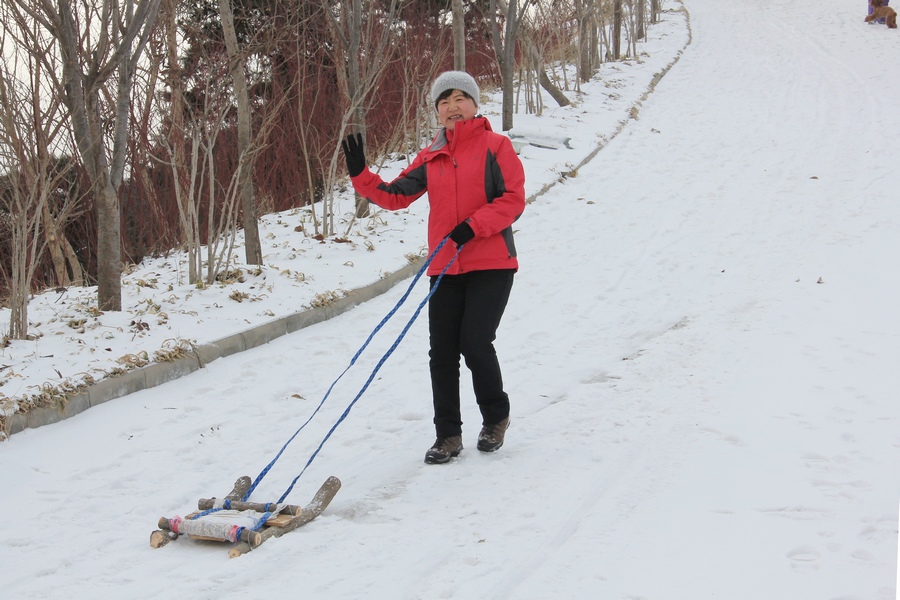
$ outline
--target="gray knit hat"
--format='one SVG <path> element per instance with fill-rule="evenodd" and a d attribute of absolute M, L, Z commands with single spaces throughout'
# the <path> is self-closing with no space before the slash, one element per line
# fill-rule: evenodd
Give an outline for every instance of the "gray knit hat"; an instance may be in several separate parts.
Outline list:
<path fill-rule="evenodd" d="M 474 100 L 476 107 L 479 105 L 480 90 L 478 85 L 474 78 L 466 72 L 460 71 L 447 71 L 438 76 L 434 82 L 431 89 L 431 94 L 434 105 L 436 106 L 440 95 L 449 90 L 459 90 L 465 92 Z"/>

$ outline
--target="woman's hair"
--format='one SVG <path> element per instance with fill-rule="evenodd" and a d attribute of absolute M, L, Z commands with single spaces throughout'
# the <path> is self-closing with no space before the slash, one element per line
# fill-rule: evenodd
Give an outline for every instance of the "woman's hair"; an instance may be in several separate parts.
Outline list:
<path fill-rule="evenodd" d="M 474 98 L 468 93 L 462 90 L 452 89 L 448 89 L 441 93 L 436 99 L 434 104 L 436 109 L 440 102 L 444 99 L 448 98 L 453 92 L 458 91 L 462 93 L 465 97 L 474 101 Z"/>

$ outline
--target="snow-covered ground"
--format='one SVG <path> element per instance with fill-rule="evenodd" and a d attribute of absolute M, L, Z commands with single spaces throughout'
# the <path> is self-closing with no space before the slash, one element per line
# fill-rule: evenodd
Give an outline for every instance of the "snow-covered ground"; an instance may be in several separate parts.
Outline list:
<path fill-rule="evenodd" d="M 865 2 L 822 2 L 684 0 L 690 15 L 670 11 L 651 31 L 642 61 L 606 66 L 576 108 L 550 109 L 542 118 L 518 116 L 516 130 L 533 137 L 572 137 L 572 150 L 523 149 L 530 194 L 577 165 L 599 141 L 611 139 L 594 159 L 532 203 L 516 226 L 521 268 L 497 343 L 514 411 L 506 445 L 493 456 L 474 450 L 480 420 L 468 386 L 464 398 L 464 453 L 447 466 L 421 463 L 432 436 L 426 319 L 419 319 L 287 499 L 303 505 L 329 474 L 341 478 L 344 487 L 319 519 L 234 561 L 222 545 L 181 539 L 155 551 L 147 543 L 159 517 L 187 513 L 199 498 L 225 494 L 239 475 L 256 476 L 313 410 L 367 336 L 403 293 L 405 284 L 339 317 L 211 364 L 186 378 L 112 401 L 57 424 L 17 433 L 0 446 L 1 511 L 8 516 L 0 551 L 3 598 L 334 598 L 887 599 L 895 596 L 900 475 L 900 319 L 895 315 L 900 284 L 900 213 L 894 152 L 900 147 L 900 84 L 892 70 L 900 45 L 898 31 L 863 23 Z M 108 370 L 118 356 L 157 349 L 167 339 L 211 341 L 314 302 L 317 294 L 355 288 L 398 268 L 422 248 L 426 204 L 423 200 L 412 211 L 354 225 L 353 244 L 314 243 L 293 232 L 301 215 L 267 218 L 267 269 L 242 284 L 196 291 L 168 274 L 178 260 L 141 266 L 126 287 L 128 310 L 157 304 L 162 310 L 87 318 L 83 334 L 66 324 L 90 307 L 91 293 L 44 296 L 33 304 L 42 337 L 26 352 L 13 345 L 1 351 L 3 394 L 12 397 L 52 379 Z M 252 497 L 260 501 L 278 498 L 364 383 L 426 292 L 424 282 L 339 384 L 315 419 L 294 441 Z M 682 53 L 677 63 L 641 103 L 652 79 Z M 39 306 L 57 311 L 63 330 Z M 236 289 L 249 295 L 241 302 L 228 298 Z"/>

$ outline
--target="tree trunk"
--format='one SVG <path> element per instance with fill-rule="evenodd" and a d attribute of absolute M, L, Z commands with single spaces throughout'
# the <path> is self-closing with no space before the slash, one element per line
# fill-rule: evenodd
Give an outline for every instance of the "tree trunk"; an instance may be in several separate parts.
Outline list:
<path fill-rule="evenodd" d="M 91 93 L 87 99 L 85 107 L 88 133 L 82 136 L 79 145 L 92 144 L 86 148 L 81 148 L 82 156 L 89 156 L 90 160 L 84 161 L 91 180 L 98 225 L 97 264 L 98 308 L 102 311 L 121 311 L 121 275 L 122 271 L 121 218 L 117 191 L 113 186 L 110 176 L 110 169 L 102 140 L 102 120 L 97 91 Z"/>
<path fill-rule="evenodd" d="M 46 246 L 50 254 L 55 276 L 56 287 L 85 286 L 84 270 L 71 244 L 64 234 L 62 226 L 52 214 L 47 203 L 42 206 L 42 227 Z"/>
<path fill-rule="evenodd" d="M 360 134 L 364 142 L 366 138 L 365 111 L 363 106 L 360 55 L 362 43 L 362 21 L 363 17 L 361 0 L 352 0 L 349 36 L 348 77 L 348 94 L 355 106 L 353 112 L 351 126 L 354 132 Z M 369 213 L 369 201 L 365 198 L 356 193 L 355 198 L 355 218 L 365 218 Z"/>
<path fill-rule="evenodd" d="M 578 80 L 581 82 L 589 82 L 593 75 L 593 66 L 591 46 L 592 42 L 591 29 L 592 18 L 590 18 L 593 8 L 593 0 L 575 0 L 578 28 Z"/>
<path fill-rule="evenodd" d="M 453 21 L 452 25 L 453 39 L 454 65 L 455 70 L 462 71 L 466 71 L 466 49 L 465 42 L 466 38 L 465 25 L 465 14 L 462 0 L 452 0 L 452 9 Z"/>
<path fill-rule="evenodd" d="M 58 42 L 63 66 L 63 97 L 68 110 L 77 147 L 90 180 L 97 207 L 98 233 L 98 309 L 103 310 L 121 311 L 121 229 L 117 187 L 122 178 L 126 145 L 122 140 L 128 123 L 128 114 L 133 69 L 143 50 L 155 19 L 160 0 L 144 0 L 135 7 L 133 0 L 126 0 L 123 6 L 112 3 L 102 11 L 104 19 L 97 24 L 97 30 L 79 31 L 72 0 L 59 0 L 57 12 L 48 7 L 43 14 Z M 103 119 L 103 109 L 100 104 L 101 89 L 116 70 L 119 70 L 119 84 L 115 95 L 117 99 L 113 117 Z M 107 129 L 104 125 L 112 121 L 114 150 L 111 163 L 107 160 L 105 134 Z M 47 61 L 43 48 L 34 47 L 31 51 L 38 61 Z"/>
<path fill-rule="evenodd" d="M 622 0 L 614 0 L 613 25 L 612 39 L 613 49 L 613 59 L 618 61 L 621 57 L 621 45 L 622 13 Z"/>
<path fill-rule="evenodd" d="M 185 148 L 187 139 L 185 127 L 184 79 L 181 72 L 178 43 L 177 6 L 179 0 L 165 0 L 166 6 L 165 36 L 167 63 L 167 83 L 171 93 L 169 117 L 172 124 L 167 133 L 167 145 L 169 149 L 175 199 L 179 211 L 180 241 L 188 255 L 188 282 L 195 285 L 202 278 L 202 262 L 199 258 L 199 224 L 196 218 L 194 188 L 191 175 L 196 175 L 199 137 L 196 133 L 191 136 L 192 144 L 192 160 L 189 167 Z"/>
<path fill-rule="evenodd" d="M 64 237 L 62 240 L 64 254 L 67 262 L 71 270 L 70 281 L 71 285 L 84 286 L 88 285 L 84 269 L 73 247 L 68 239 Z"/>
<path fill-rule="evenodd" d="M 646 0 L 636 0 L 636 8 L 635 12 L 636 26 L 635 38 L 639 39 L 643 39 L 646 37 L 645 18 L 645 4 Z"/>
<path fill-rule="evenodd" d="M 501 38 L 497 16 L 497 0 L 490 0 L 490 14 L 493 44 L 501 76 L 502 102 L 502 131 L 508 131 L 513 128 L 514 114 L 514 87 L 513 83 L 515 68 L 515 40 L 519 23 L 518 0 L 512 0 L 505 4 L 505 28 Z"/>
<path fill-rule="evenodd" d="M 520 37 L 532 59 L 535 66 L 541 87 L 549 93 L 558 104 L 560 106 L 566 106 L 570 105 L 570 101 L 563 93 L 553 82 L 547 74 L 543 58 L 534 42 L 530 37 L 530 32 L 522 30 Z"/>
<path fill-rule="evenodd" d="M 398 0 L 387 2 L 367 2 L 367 10 L 363 10 L 363 0 L 340 0 L 340 15 L 336 14 L 329 2 L 323 1 L 333 39 L 333 48 L 338 66 L 336 75 L 338 87 L 346 104 L 343 108 L 341 132 L 361 133 L 365 144 L 367 107 L 366 100 L 385 68 L 391 51 L 392 28 L 379 26 L 394 20 L 398 6 Z M 323 208 L 323 232 L 327 235 L 335 231 L 333 210 L 330 210 L 333 193 L 327 192 Z M 337 144 L 324 182 L 326 189 L 330 189 L 330 181 L 334 178 L 341 147 Z M 356 195 L 355 218 L 366 217 L 369 213 L 369 201 Z M 378 12 L 377 4 L 381 11 L 376 18 L 372 13 Z"/>
<path fill-rule="evenodd" d="M 539 82 L 542 88 L 548 92 L 558 104 L 561 107 L 570 105 L 572 103 L 565 95 L 552 81 L 547 74 L 546 70 L 542 65 L 538 72 Z"/>
<path fill-rule="evenodd" d="M 28 282 L 24 280 L 27 276 L 27 244 L 24 238 L 25 229 L 24 225 L 25 215 L 11 215 L 14 220 L 11 224 L 12 234 L 11 255 L 11 280 L 10 284 L 11 292 L 9 303 L 10 311 L 9 334 L 10 339 L 25 340 L 27 335 L 27 304 L 29 299 L 28 288 Z"/>
<path fill-rule="evenodd" d="M 57 286 L 62 287 L 68 287 L 70 283 L 68 273 L 66 266 L 66 258 L 61 244 L 58 238 L 58 230 L 52 216 L 48 205 L 44 204 L 42 208 L 41 215 L 42 227 L 46 245 L 50 255 Z"/>
<path fill-rule="evenodd" d="M 252 177 L 253 171 L 253 161 L 251 155 L 251 122 L 249 94 L 244 68 L 245 61 L 239 52 L 232 11 L 229 0 L 218 0 L 219 9 L 223 27 L 223 31 L 237 103 L 238 147 L 239 157 L 238 170 L 238 181 L 245 240 L 245 259 L 248 264 L 262 265 L 262 255 Z"/>

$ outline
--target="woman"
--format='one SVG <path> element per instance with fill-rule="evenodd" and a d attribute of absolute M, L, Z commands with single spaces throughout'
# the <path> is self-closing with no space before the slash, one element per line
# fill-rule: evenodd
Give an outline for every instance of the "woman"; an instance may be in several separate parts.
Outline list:
<path fill-rule="evenodd" d="M 479 87 L 473 77 L 462 71 L 451 71 L 441 74 L 432 84 L 431 95 L 442 128 L 435 138 L 396 179 L 388 184 L 367 168 L 361 135 L 350 136 L 342 144 L 353 186 L 358 193 L 380 207 L 391 210 L 403 209 L 427 192 L 429 199 L 428 243 L 431 252 L 448 236 L 454 243 L 445 245 L 435 256 L 428 271 L 432 284 L 460 249 L 429 302 L 430 361 L 436 440 L 425 456 L 426 464 L 446 463 L 463 450 L 459 384 L 461 354 L 471 372 L 476 399 L 484 422 L 476 445 L 481 452 L 492 452 L 502 447 L 509 422 L 510 407 L 493 343 L 518 267 L 511 225 L 525 209 L 524 169 L 508 138 L 493 132 L 487 119 L 478 114 Z"/>

